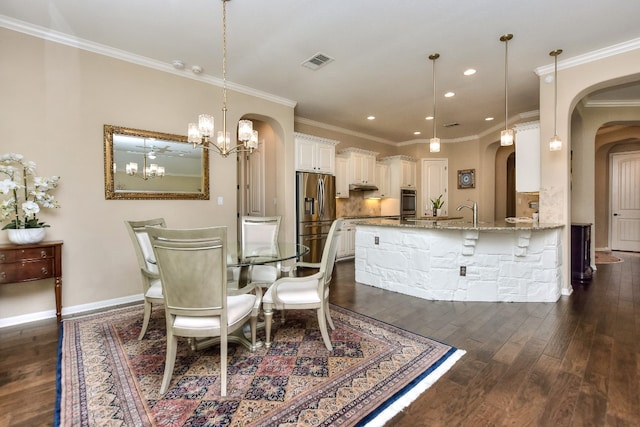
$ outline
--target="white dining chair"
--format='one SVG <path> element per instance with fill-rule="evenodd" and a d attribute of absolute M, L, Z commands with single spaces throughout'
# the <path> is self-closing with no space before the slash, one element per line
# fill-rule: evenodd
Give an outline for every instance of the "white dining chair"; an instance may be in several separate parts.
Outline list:
<path fill-rule="evenodd" d="M 271 256 L 277 255 L 278 249 L 278 239 L 281 217 L 279 216 L 258 217 L 254 216 L 243 216 L 241 219 L 241 246 L 243 257 L 245 258 L 264 255 Z M 248 275 L 248 282 L 258 284 L 264 287 L 267 287 L 277 280 L 281 275 L 281 262 L 276 262 L 275 264 L 265 265 L 250 265 Z"/>
<path fill-rule="evenodd" d="M 250 326 L 252 347 L 256 347 L 256 336 L 257 318 L 260 306 L 262 291 L 261 287 L 249 285 L 231 295 L 227 295 L 227 243 L 226 226 L 195 229 L 185 229 L 181 230 L 152 227 L 147 227 L 161 278 L 165 301 L 167 344 L 164 373 L 160 393 L 163 394 L 167 391 L 173 375 L 178 342 L 177 337 L 200 338 L 220 337 L 220 364 L 221 396 L 226 396 L 227 386 L 227 351 L 228 335 L 242 328 L 249 320 Z"/>

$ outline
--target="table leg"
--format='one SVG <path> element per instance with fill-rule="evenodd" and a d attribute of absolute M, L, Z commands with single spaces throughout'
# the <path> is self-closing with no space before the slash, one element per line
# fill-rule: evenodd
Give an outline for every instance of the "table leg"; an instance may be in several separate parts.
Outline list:
<path fill-rule="evenodd" d="M 60 277 L 56 277 L 55 280 L 55 284 L 54 288 L 56 304 L 56 314 L 57 322 L 60 323 L 62 319 L 61 313 L 62 305 L 61 288 L 62 290 L 62 278 Z"/>

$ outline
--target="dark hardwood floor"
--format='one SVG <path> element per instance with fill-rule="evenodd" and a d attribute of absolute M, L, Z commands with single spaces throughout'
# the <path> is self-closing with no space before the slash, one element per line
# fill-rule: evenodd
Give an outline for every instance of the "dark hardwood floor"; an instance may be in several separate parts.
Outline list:
<path fill-rule="evenodd" d="M 623 263 L 599 265 L 592 283 L 586 288 L 578 287 L 570 297 L 563 297 L 556 303 L 475 303 L 427 301 L 354 283 L 353 261 L 337 263 L 331 298 L 333 303 L 455 346 L 468 352 L 457 364 L 412 404 L 387 424 L 394 426 L 640 426 L 640 254 L 616 253 L 624 259 Z M 58 328 L 54 320 L 24 326 L 0 329 L 0 426 L 44 426 L 53 424 Z"/>

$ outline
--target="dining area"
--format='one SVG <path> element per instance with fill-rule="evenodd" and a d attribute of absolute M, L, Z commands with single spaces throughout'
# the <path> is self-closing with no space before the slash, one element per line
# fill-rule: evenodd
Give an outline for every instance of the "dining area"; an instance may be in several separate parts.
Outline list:
<path fill-rule="evenodd" d="M 301 261 L 302 257 L 310 251 L 304 244 L 279 240 L 281 216 L 264 217 L 242 216 L 239 240 L 234 242 L 227 240 L 227 226 L 213 226 L 191 229 L 169 228 L 163 218 L 125 221 L 138 264 L 144 301 L 144 312 L 138 340 L 144 340 L 155 307 L 164 306 L 166 329 L 166 353 L 160 395 L 170 390 L 178 349 L 185 337 L 191 352 L 198 352 L 213 346 L 220 346 L 221 397 L 227 393 L 227 355 L 229 343 L 243 346 L 251 352 L 263 347 L 269 349 L 279 325 L 274 323 L 274 311 L 279 311 L 282 325 L 286 320 L 285 310 L 315 310 L 320 337 L 328 353 L 333 349 L 329 330 L 335 330 L 329 308 L 329 287 L 334 266 L 341 224 L 340 218 L 333 222 L 319 264 Z M 282 266 L 287 261 L 290 266 Z"/>

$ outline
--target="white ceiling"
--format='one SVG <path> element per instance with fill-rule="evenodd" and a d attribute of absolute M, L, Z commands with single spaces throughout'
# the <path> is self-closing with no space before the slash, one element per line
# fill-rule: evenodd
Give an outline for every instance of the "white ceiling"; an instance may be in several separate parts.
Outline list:
<path fill-rule="evenodd" d="M 562 0 L 511 1 L 503 0 L 234 0 L 227 2 L 228 77 L 230 87 L 294 103 L 296 117 L 372 136 L 379 141 L 395 143 L 431 137 L 433 123 L 423 119 L 432 112 L 432 64 L 427 56 L 437 52 L 441 55 L 436 64 L 438 136 L 448 141 L 482 134 L 504 127 L 504 45 L 498 38 L 507 32 L 515 35 L 509 46 L 509 118 L 537 113 L 540 83 L 535 71 L 545 73 L 553 70 L 549 51 L 560 48 L 559 67 L 574 59 L 617 45 L 640 49 L 639 0 L 610 0 L 606 1 Z M 104 51 L 194 78 L 221 79 L 221 0 L 1 0 L 0 5 L 0 25 L 27 32 L 43 30 L 42 36 L 72 40 L 83 46 L 97 46 Z M 633 85 L 596 95 L 601 102 L 611 98 L 640 100 L 639 86 Z M 300 64 L 317 53 L 324 53 L 335 60 L 315 72 Z M 175 59 L 185 62 L 185 70 L 177 71 L 170 65 Z M 462 72 L 471 66 L 479 71 L 474 76 L 464 77 Z M 196 64 L 205 70 L 199 77 L 190 68 Z M 444 99 L 443 92 L 455 91 L 456 97 Z M 450 128 L 442 125 L 456 122 L 460 124 Z M 368 115 L 377 116 L 375 121 L 365 120 Z M 233 97 L 229 98 L 229 108 L 233 109 Z M 484 121 L 490 115 L 495 121 Z"/>

